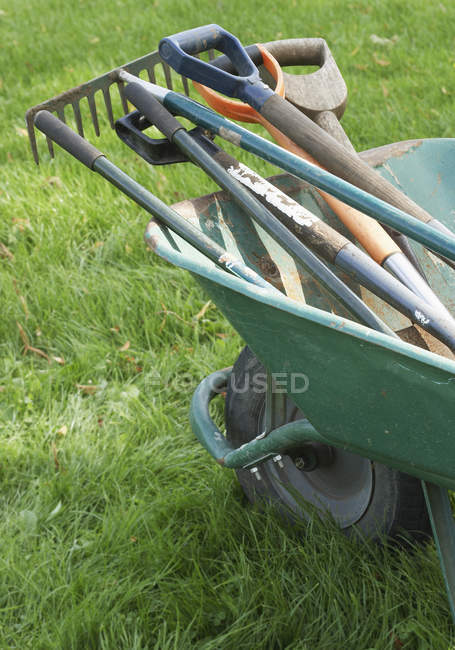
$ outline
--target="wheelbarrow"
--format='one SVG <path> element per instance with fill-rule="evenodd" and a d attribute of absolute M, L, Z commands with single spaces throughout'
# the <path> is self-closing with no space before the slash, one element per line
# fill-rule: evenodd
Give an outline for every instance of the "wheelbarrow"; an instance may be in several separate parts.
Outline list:
<path fill-rule="evenodd" d="M 447 357 L 402 315 L 363 288 L 350 284 L 393 330 L 399 332 L 403 340 L 396 340 L 346 319 L 341 306 L 323 291 L 298 263 L 244 217 L 239 221 L 237 208 L 225 193 L 221 192 L 175 204 L 177 211 L 216 241 L 243 258 L 270 280 L 285 278 L 287 293 L 300 298 L 300 302 L 283 296 L 259 294 L 249 282 L 226 274 L 186 243 L 152 219 L 147 227 L 146 240 L 160 257 L 191 272 L 247 344 L 232 367 L 216 371 L 201 381 L 193 396 L 190 411 L 191 426 L 200 443 L 222 467 L 234 469 L 249 501 L 270 501 L 285 517 L 305 517 L 308 502 L 322 513 L 329 513 L 345 533 L 376 538 L 410 536 L 416 541 L 426 537 L 431 529 L 424 498 L 431 498 L 438 531 L 436 542 L 445 558 L 444 569 L 449 595 L 453 593 L 455 534 L 446 491 L 435 486 L 455 489 L 455 447 L 454 432 L 455 360 Z M 432 139 L 395 143 L 362 153 L 362 157 L 448 226 L 453 226 L 455 139 Z M 422 246 L 416 246 L 417 256 L 436 293 L 444 299 L 451 312 L 455 314 L 454 271 Z M 336 217 L 308 184 L 288 174 L 274 177 L 272 182 L 334 226 Z M 210 416 L 210 401 L 221 393 L 225 394 L 225 433 Z"/>
<path fill-rule="evenodd" d="M 193 396 L 190 411 L 191 426 L 199 441 L 221 466 L 234 469 L 249 500 L 271 502 L 285 517 L 306 517 L 306 503 L 333 517 L 344 532 L 376 538 L 410 536 L 416 540 L 427 537 L 432 525 L 453 614 L 455 589 L 455 531 L 446 489 L 455 489 L 454 407 L 455 361 L 400 313 L 346 277 L 342 279 L 401 337 L 401 341 L 351 321 L 343 306 L 320 286 L 301 264 L 246 215 L 239 218 L 238 209 L 224 192 L 178 203 L 175 210 L 215 244 L 222 247 L 287 295 L 277 293 L 227 273 L 183 237 L 153 218 L 146 230 L 146 241 L 160 257 L 192 273 L 247 344 L 232 368 L 216 371 L 202 381 Z M 445 225 L 451 227 L 455 194 L 451 178 L 455 165 L 455 140 L 443 139 L 397 143 L 361 154 L 363 158 Z M 113 124 L 108 88 L 116 79 L 115 71 L 66 93 L 30 110 L 27 116 L 35 157 L 37 153 L 32 122 L 41 109 L 55 110 L 62 118 L 63 104 L 72 103 L 79 132 L 83 131 L 78 101 L 87 96 L 94 126 L 96 113 L 92 93 L 101 88 Z M 418 244 L 415 252 L 434 290 L 455 315 L 453 269 Z M 277 186 L 332 226 L 340 227 L 335 216 L 308 184 L 288 174 L 272 179 Z M 222 392 L 226 394 L 225 433 L 214 422 L 210 414 L 210 401 Z M 122 68 L 136 75 L 145 62 L 138 60 Z M 157 52 L 147 56 L 147 65 L 162 66 Z M 166 85 L 172 84 L 169 69 L 164 65 Z M 425 504 L 430 505 L 431 523 Z"/>

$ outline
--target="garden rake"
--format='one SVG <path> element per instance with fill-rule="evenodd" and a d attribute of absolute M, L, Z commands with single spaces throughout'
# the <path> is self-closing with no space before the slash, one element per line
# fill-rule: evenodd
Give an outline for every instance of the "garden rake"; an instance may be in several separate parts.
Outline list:
<path fill-rule="evenodd" d="M 171 73 L 169 66 L 161 61 L 157 51 L 147 54 L 95 78 L 79 85 L 39 104 L 30 108 L 26 114 L 26 122 L 31 147 L 35 161 L 39 165 L 39 153 L 35 134 L 34 121 L 35 117 L 39 111 L 46 110 L 56 113 L 61 121 L 66 122 L 65 109 L 71 107 L 79 135 L 84 136 L 83 115 L 85 118 L 85 112 L 81 105 L 82 100 L 87 100 L 90 118 L 97 136 L 100 136 L 100 132 L 96 96 L 102 95 L 110 126 L 113 130 L 115 120 L 110 90 L 112 86 L 117 86 L 121 101 L 122 108 L 124 115 L 129 112 L 128 104 L 123 92 L 124 84 L 118 74 L 122 70 L 138 77 L 145 72 L 150 82 L 155 83 L 158 75 L 163 75 L 168 88 L 172 89 L 173 85 Z M 54 150 L 52 140 L 47 137 L 47 143 L 50 155 L 54 158 Z M 182 82 L 185 93 L 189 94 L 187 78 L 181 77 Z"/>

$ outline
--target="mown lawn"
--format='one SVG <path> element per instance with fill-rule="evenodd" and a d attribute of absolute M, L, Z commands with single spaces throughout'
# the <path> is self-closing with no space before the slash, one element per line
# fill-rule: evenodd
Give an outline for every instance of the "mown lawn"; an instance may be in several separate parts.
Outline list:
<path fill-rule="evenodd" d="M 53 161 L 41 146 L 41 167 L 34 166 L 24 130 L 25 109 L 81 82 L 153 50 L 161 37 L 203 23 L 218 22 L 246 42 L 318 35 L 326 39 L 347 81 L 350 98 L 343 124 L 358 150 L 414 137 L 449 137 L 455 135 L 455 5 L 451 2 L 342 0 L 264 2 L 159 0 L 153 2 L 84 0 L 66 3 L 55 0 L 0 2 L 0 114 L 2 121 L 0 145 L 0 451 L 0 648 L 198 648 L 405 649 L 448 648 L 454 639 L 434 545 L 409 553 L 349 542 L 331 525 L 318 520 L 290 532 L 272 515 L 246 507 L 233 473 L 221 470 L 196 443 L 188 424 L 189 396 L 205 373 L 232 364 L 243 344 L 213 304 L 189 276 L 147 252 L 142 237 L 149 216 L 60 150 Z M 103 149 L 168 203 L 212 192 L 214 185 L 191 167 L 149 169 L 124 150 L 104 121 Z M 393 40 L 388 44 L 373 43 L 371 34 Z"/>

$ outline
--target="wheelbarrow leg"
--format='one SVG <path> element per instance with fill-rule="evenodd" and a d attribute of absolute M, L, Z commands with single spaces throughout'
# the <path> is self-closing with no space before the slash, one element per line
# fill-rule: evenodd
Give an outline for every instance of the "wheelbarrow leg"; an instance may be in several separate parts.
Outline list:
<path fill-rule="evenodd" d="M 455 625 L 455 523 L 452 512 L 448 493 L 447 489 L 426 481 L 422 481 L 422 486 L 432 527 L 434 538 L 440 561 L 441 568 L 444 579 L 453 620 Z"/>

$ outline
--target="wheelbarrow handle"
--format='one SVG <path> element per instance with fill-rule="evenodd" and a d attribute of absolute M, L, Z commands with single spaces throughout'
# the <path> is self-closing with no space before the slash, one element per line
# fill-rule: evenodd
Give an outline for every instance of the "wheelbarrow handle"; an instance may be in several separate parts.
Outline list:
<path fill-rule="evenodd" d="M 159 45 L 159 51 L 161 58 L 175 70 L 182 75 L 212 88 L 224 94 L 241 99 L 252 105 L 256 110 L 260 110 L 265 101 L 271 97 L 274 93 L 261 79 L 257 68 L 241 43 L 236 37 L 217 25 L 213 24 L 203 26 L 176 34 L 162 39 Z M 238 74 L 234 75 L 216 67 L 210 63 L 198 59 L 195 55 L 215 48 L 227 56 Z"/>

